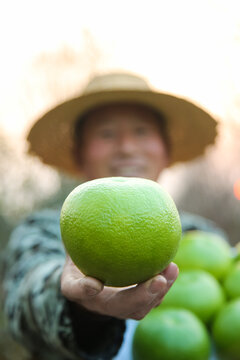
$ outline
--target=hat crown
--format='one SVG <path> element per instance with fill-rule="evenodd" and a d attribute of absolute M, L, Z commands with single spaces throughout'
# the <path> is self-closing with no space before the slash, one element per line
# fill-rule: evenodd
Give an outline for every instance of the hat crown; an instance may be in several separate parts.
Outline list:
<path fill-rule="evenodd" d="M 96 76 L 90 80 L 83 93 L 86 94 L 95 93 L 103 91 L 131 90 L 144 91 L 149 91 L 150 89 L 146 81 L 142 78 L 135 75 L 130 74 L 126 73 L 110 73 L 112 74 L 107 74 Z"/>

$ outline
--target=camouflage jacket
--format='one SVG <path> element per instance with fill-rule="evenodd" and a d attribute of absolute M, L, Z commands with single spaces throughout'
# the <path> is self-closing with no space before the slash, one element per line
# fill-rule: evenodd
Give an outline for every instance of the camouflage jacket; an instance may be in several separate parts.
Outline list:
<path fill-rule="evenodd" d="M 60 292 L 60 278 L 65 259 L 65 253 L 60 234 L 59 219 L 59 212 L 51 210 L 44 210 L 30 216 L 12 232 L 4 257 L 4 278 L 3 282 L 4 298 L 4 309 L 7 319 L 9 330 L 14 338 L 30 351 L 34 359 L 55 360 L 85 359 L 90 360 L 105 360 L 112 359 L 118 351 L 122 343 L 125 330 L 125 321 L 118 319 L 94 314 L 83 309 L 76 309 L 75 305 L 66 299 Z M 213 231 L 220 231 L 210 222 L 199 217 L 188 214 L 182 214 L 181 219 L 183 231 L 198 229 Z"/>

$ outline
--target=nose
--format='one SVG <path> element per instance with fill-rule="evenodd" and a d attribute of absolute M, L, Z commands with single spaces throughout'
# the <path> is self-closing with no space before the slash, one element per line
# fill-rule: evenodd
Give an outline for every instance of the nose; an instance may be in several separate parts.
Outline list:
<path fill-rule="evenodd" d="M 121 133 L 123 134 L 119 134 L 118 141 L 118 149 L 120 153 L 126 155 L 134 153 L 137 149 L 137 144 L 136 140 L 131 134 L 127 133 Z"/>

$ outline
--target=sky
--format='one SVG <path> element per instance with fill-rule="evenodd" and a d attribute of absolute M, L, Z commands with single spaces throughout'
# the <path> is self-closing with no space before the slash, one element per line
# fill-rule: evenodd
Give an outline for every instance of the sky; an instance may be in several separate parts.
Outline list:
<path fill-rule="evenodd" d="M 37 75 L 32 72 L 32 65 L 41 54 L 57 53 L 65 48 L 78 52 L 84 47 L 84 33 L 88 32 L 101 53 L 102 59 L 96 67 L 98 71 L 106 71 L 114 69 L 124 69 L 143 75 L 158 91 L 165 91 L 189 98 L 205 107 L 223 121 L 240 122 L 240 74 L 239 70 L 240 58 L 240 16 L 238 0 L 202 0 L 201 2 L 192 0 L 149 0 L 145 1 L 79 0 L 43 0 L 39 1 L 25 0 L 0 2 L 0 34 L 1 48 L 0 71 L 0 129 L 13 136 L 18 135 L 23 136 L 31 123 L 53 100 L 43 99 L 36 103 L 36 96 L 41 97 L 41 90 L 37 94 L 39 82 Z M 35 94 L 35 100 L 31 102 L 31 95 L 28 101 L 22 96 L 28 83 L 28 91 Z M 67 79 L 66 88 L 70 88 L 72 79 Z M 235 106 L 239 101 L 239 107 Z"/>

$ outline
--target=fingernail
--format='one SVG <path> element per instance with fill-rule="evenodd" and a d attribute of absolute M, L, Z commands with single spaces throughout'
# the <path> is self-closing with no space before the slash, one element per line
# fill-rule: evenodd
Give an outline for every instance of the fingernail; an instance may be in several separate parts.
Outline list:
<path fill-rule="evenodd" d="M 174 284 L 175 279 L 173 280 L 168 280 L 167 282 L 168 286 L 172 286 L 173 282 Z"/>
<path fill-rule="evenodd" d="M 86 294 L 89 296 L 93 296 L 95 295 L 100 291 L 94 288 L 90 287 L 87 286 L 85 292 L 86 290 Z"/>
<path fill-rule="evenodd" d="M 167 281 L 165 277 L 161 275 L 158 275 L 152 280 L 148 288 L 148 290 L 151 294 L 155 294 L 159 293 L 160 290 L 167 285 Z"/>
<path fill-rule="evenodd" d="M 178 275 L 178 270 L 179 272 L 177 265 L 175 263 L 171 263 L 167 269 L 164 273 L 165 277 L 166 277 L 168 286 L 171 286 L 174 282 L 176 279 Z"/>

